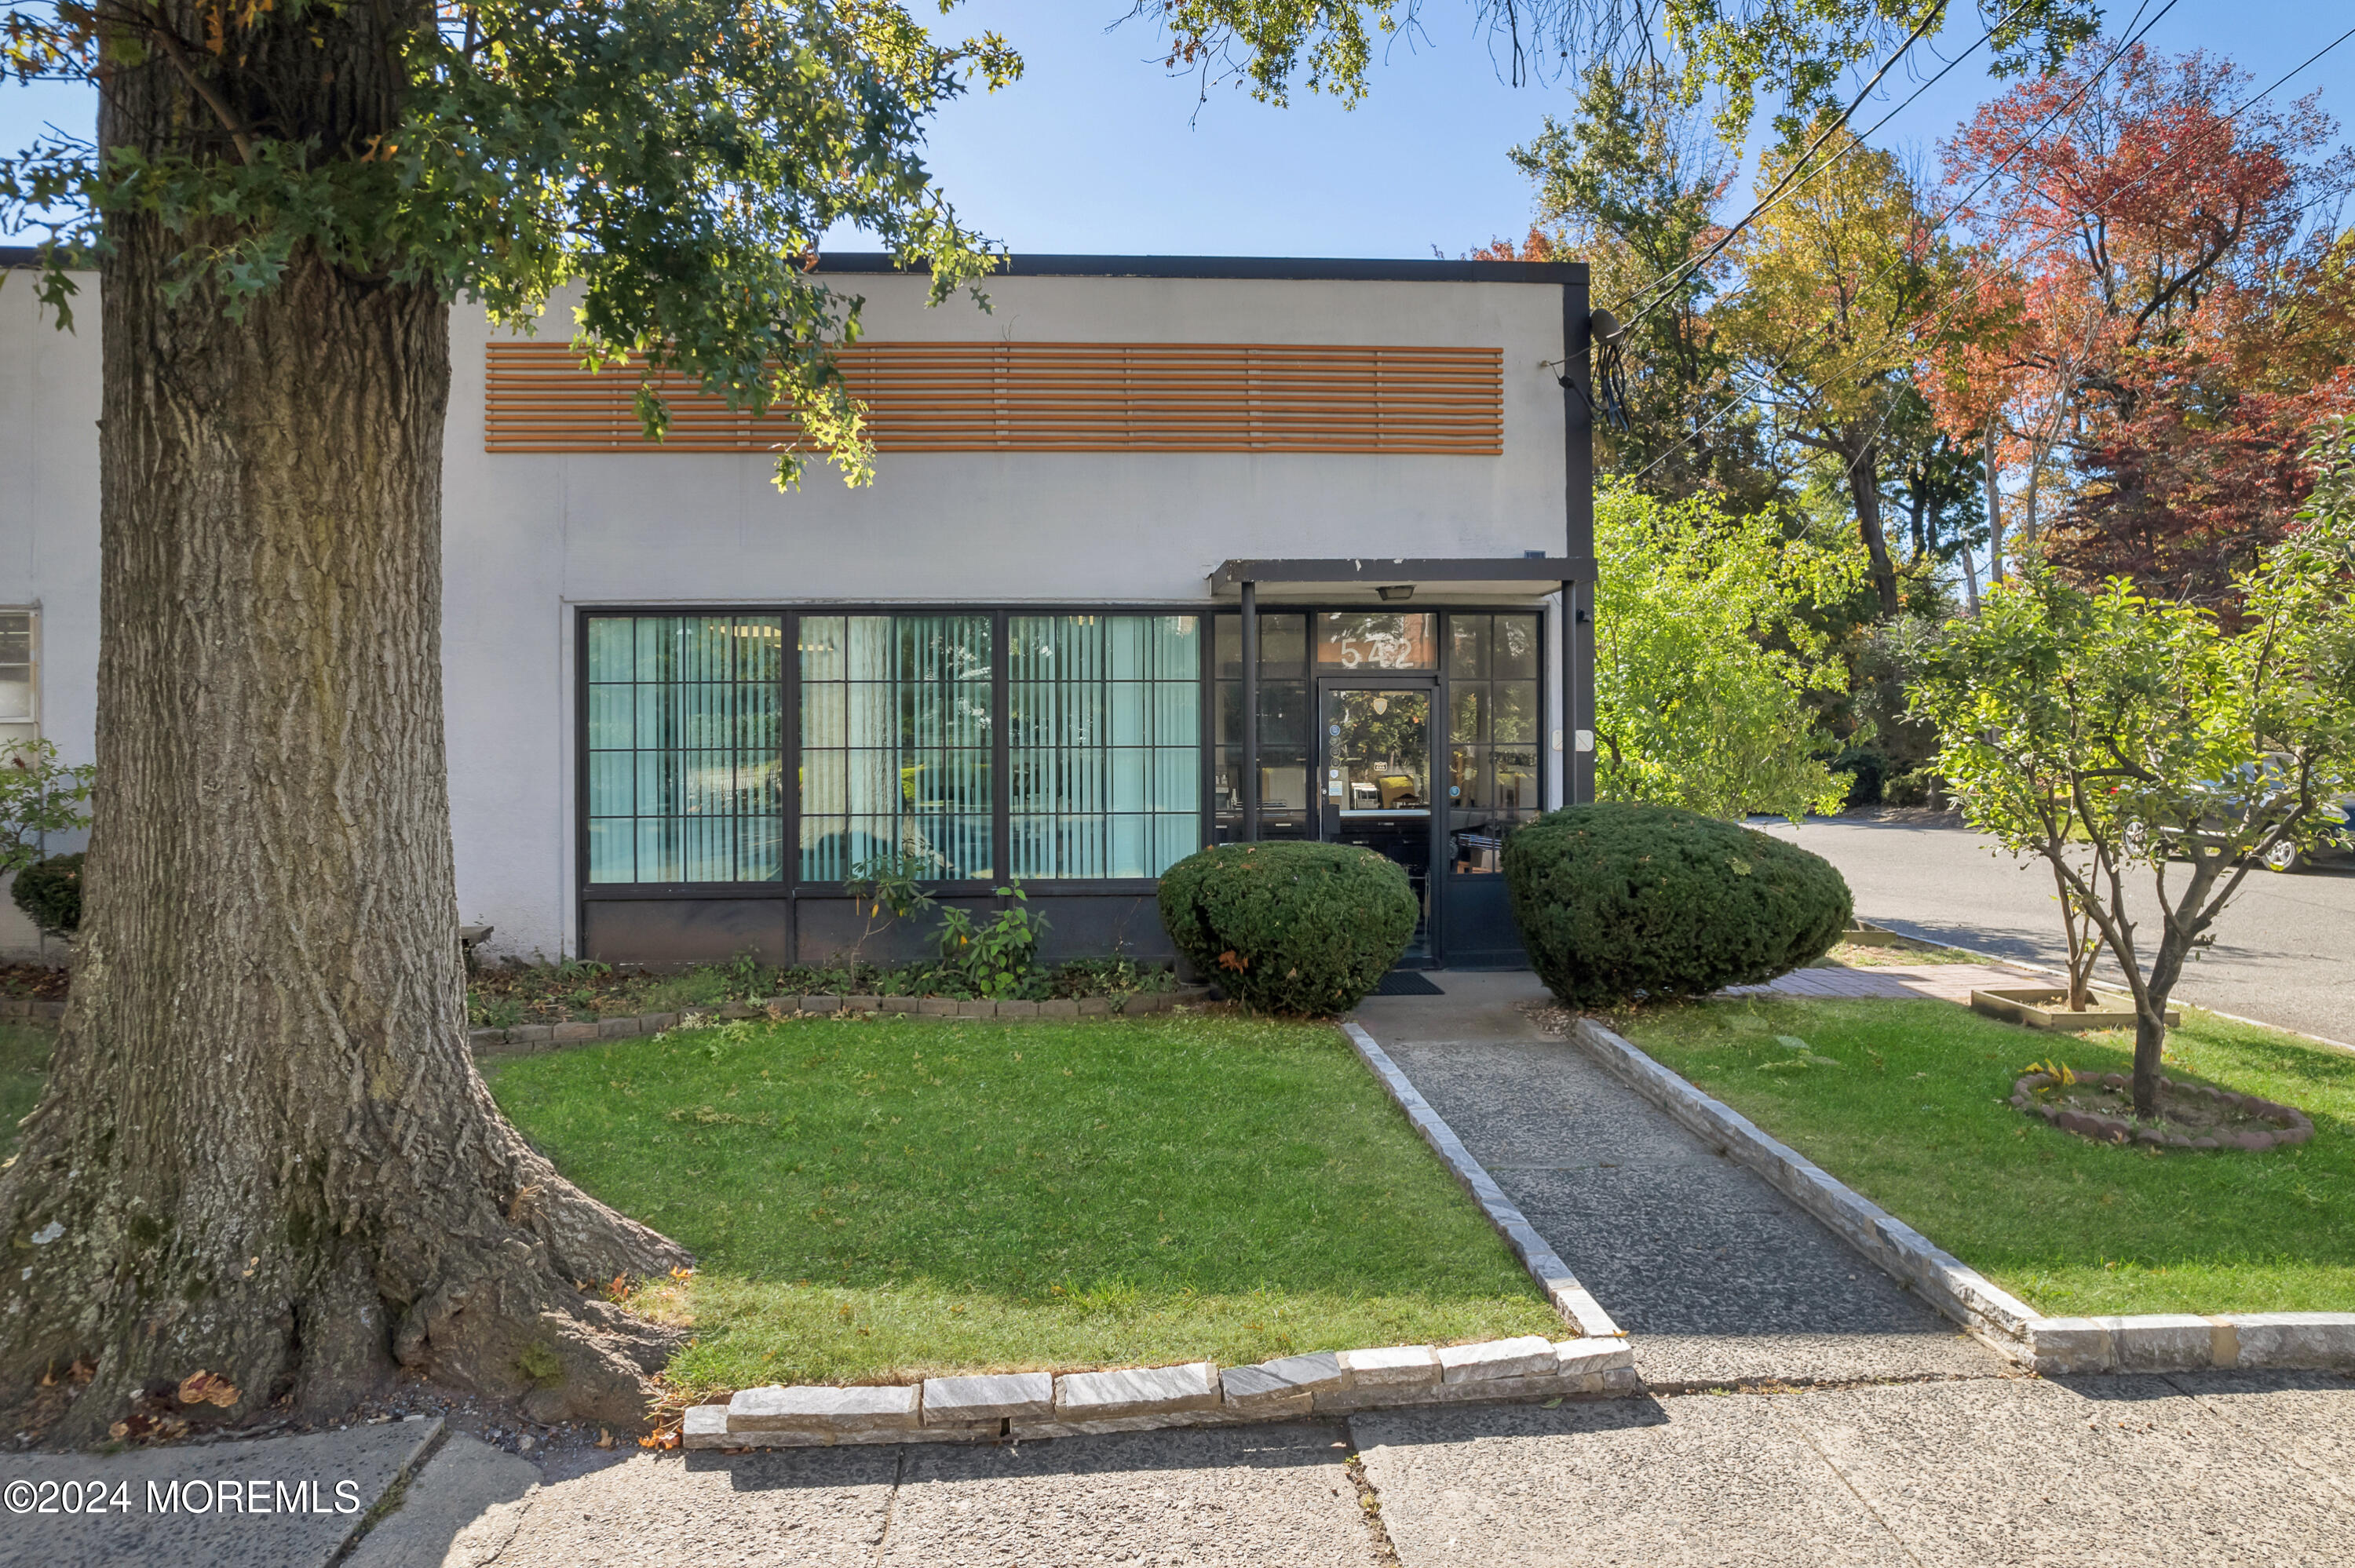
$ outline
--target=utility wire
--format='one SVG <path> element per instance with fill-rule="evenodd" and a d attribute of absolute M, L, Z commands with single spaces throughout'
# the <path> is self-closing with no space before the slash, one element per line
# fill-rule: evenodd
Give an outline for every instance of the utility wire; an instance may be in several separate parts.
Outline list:
<path fill-rule="evenodd" d="M 2160 11 L 2137 31 L 2132 21 L 2129 25 L 2130 36 L 2119 44 L 2111 56 L 2094 75 L 2066 101 L 2053 110 L 2001 161 L 1966 194 L 1950 206 L 1929 224 L 1929 228 L 1934 232 L 1941 228 L 1998 177 L 2018 154 L 2028 145 L 2063 113 L 2078 110 L 2084 99 L 2124 55 L 2127 51 L 2170 13 L 2179 0 L 2168 0 Z M 1732 414 L 1743 401 L 1754 397 L 1755 393 L 1739 395 L 1716 414 L 1657 455 L 1631 479 L 1639 480 L 1688 444 L 1706 433 Z M 1786 366 L 1817 337 L 1835 325 L 1835 320 L 1828 319 L 1796 344 L 1773 366 L 1758 378 L 1762 385 Z M 1900 263 L 1892 261 L 1866 283 L 1868 290 L 1893 271 Z M 2159 171 L 2155 169 L 2142 178 L 2146 181 Z M 2296 69 L 2303 70 L 2304 65 L 2313 63 L 2311 58 Z M 2261 93 L 2255 96 L 2260 99 L 2266 94 Z M 2273 86 L 2277 87 L 2281 84 L 2277 80 Z M 2141 16 L 2138 8 L 2137 18 Z M 2265 92 L 2275 90 L 2269 87 Z"/>
<path fill-rule="evenodd" d="M 1908 38 L 1892 52 L 1840 114 L 1825 127 L 1796 161 L 1786 169 L 1776 185 L 1704 253 L 1687 261 L 1673 273 L 1649 287 L 1657 292 L 1625 324 L 1632 330 L 1664 302 L 1669 290 L 1719 255 L 1742 229 L 1779 198 L 1826 142 L 1846 124 L 1888 72 L 1945 14 L 1945 0 L 1934 0 Z"/>
<path fill-rule="evenodd" d="M 2282 86 L 2292 78 L 2355 35 L 2354 26 L 2276 79 L 2270 86 L 2237 105 L 2217 122 L 2220 129 Z M 1845 472 L 1852 475 L 1865 450 L 1878 442 L 1894 411 L 1898 398 L 1890 398 L 1875 423 L 1872 436 L 1850 461 Z M 2138 188 L 2195 150 L 2189 145 L 2129 185 L 2119 188 L 2119 195 Z M 1930 328 L 1930 336 L 1941 330 L 1969 290 L 1956 290 Z M 2080 356 L 2088 351 L 2101 323 L 2098 316 L 2088 323 L 2076 353 Z M 2056 410 L 2052 440 L 2058 439 L 2059 416 Z M 2059 242 L 2057 238 L 2045 241 L 2040 251 Z M 2035 449 L 2031 443 L 2031 462 Z"/>

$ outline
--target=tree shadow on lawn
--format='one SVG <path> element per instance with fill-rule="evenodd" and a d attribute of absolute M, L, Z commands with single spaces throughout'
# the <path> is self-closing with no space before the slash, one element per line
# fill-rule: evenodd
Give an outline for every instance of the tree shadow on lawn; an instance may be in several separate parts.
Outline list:
<path fill-rule="evenodd" d="M 692 1318 L 698 1339 L 673 1368 L 680 1381 L 712 1386 L 961 1370 L 1124 1364 L 1203 1358 L 1234 1364 L 1301 1351 L 1561 1330 L 1535 1286 L 1331 1027 L 1182 1013 L 1156 1019 L 1047 1024 L 901 1020 L 749 1022 L 500 1064 L 493 1084 L 505 1110 L 570 1179 L 692 1248 L 701 1269 L 689 1285 L 656 1284 L 633 1298 L 644 1310 Z"/>
<path fill-rule="evenodd" d="M 2013 1081 L 2036 1061 L 2058 1058 L 2082 1072 L 2130 1071 L 2131 1037 L 2119 1033 L 2062 1036 L 1998 1022 L 1947 1004 L 1907 1001 L 1759 1002 L 1655 1010 L 1634 1024 L 1638 1043 L 1963 1260 L 2051 1315 L 2341 1308 L 2355 1298 L 2355 1059 L 2271 1031 L 2191 1012 L 2169 1040 L 2169 1075 L 2295 1104 L 2314 1118 L 2310 1143 L 2263 1151 L 2169 1151 L 2097 1144 L 2052 1128 L 2008 1105 Z M 1801 1038 L 1841 1066 L 1792 1072 L 1779 1035 Z"/>

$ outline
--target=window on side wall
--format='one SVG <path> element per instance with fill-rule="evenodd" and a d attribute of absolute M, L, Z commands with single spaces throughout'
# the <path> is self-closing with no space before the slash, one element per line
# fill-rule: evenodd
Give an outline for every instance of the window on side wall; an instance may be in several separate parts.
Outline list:
<path fill-rule="evenodd" d="M 38 610 L 27 608 L 0 609 L 0 746 L 10 747 L 39 738 L 38 685 Z"/>
<path fill-rule="evenodd" d="M 772 883 L 783 877 L 782 682 L 783 617 L 775 615 L 591 616 L 587 628 L 589 799 L 589 877 L 592 883 Z"/>
<path fill-rule="evenodd" d="M 840 883 L 896 857 L 925 880 L 969 880 L 994 877 L 992 767 L 994 687 L 993 620 L 987 614 L 802 616 L 798 623 L 801 730 L 799 876 L 805 882 Z"/>
<path fill-rule="evenodd" d="M 1009 621 L 1010 856 L 1015 875 L 1036 878 L 1153 878 L 1199 847 L 1201 780 L 1201 638 L 1199 616 L 1114 614 L 1014 615 Z"/>

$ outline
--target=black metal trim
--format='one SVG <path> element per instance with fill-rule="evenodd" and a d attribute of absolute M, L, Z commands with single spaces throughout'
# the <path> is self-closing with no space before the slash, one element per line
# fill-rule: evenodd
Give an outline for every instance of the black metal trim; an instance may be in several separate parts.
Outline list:
<path fill-rule="evenodd" d="M 1239 768 L 1240 810 L 1239 832 L 1243 842 L 1257 842 L 1261 828 L 1259 721 L 1260 670 L 1260 632 L 1254 581 L 1245 577 L 1241 586 L 1241 600 L 1239 609 L 1241 725 Z M 1217 624 L 1214 611 L 1209 629 L 1212 641 L 1216 639 Z"/>
<path fill-rule="evenodd" d="M 1010 741 L 1010 611 L 1000 608 L 990 612 L 992 631 L 992 712 L 990 715 L 990 738 L 993 883 L 1011 877 Z"/>
<path fill-rule="evenodd" d="M 1215 591 L 1246 583 L 1385 584 L 1492 581 L 1525 582 L 1557 589 L 1563 580 L 1592 581 L 1597 569 L 1591 555 L 1572 557 L 1529 556 L 1487 558 L 1374 558 L 1229 559 L 1221 563 L 1208 577 Z"/>
<path fill-rule="evenodd" d="M 1137 278 L 1156 280 L 1455 282 L 1583 286 L 1587 271 L 1585 263 L 1380 259 L 1032 254 L 1000 256 L 991 276 L 1004 277 Z M 906 267 L 888 252 L 823 252 L 815 271 L 816 276 L 930 275 L 927 263 Z M 37 266 L 40 252 L 34 247 L 0 247 L 0 269 Z"/>
<path fill-rule="evenodd" d="M 1563 573 L 1561 641 L 1562 746 L 1560 755 L 1561 799 L 1565 805 L 1589 802 L 1594 798 L 1594 753 L 1577 750 L 1577 732 L 1593 726 L 1594 583 L 1593 406 L 1589 281 L 1582 267 L 1574 279 L 1564 279 L 1562 303 L 1566 556 L 1589 563 L 1587 571 Z"/>
<path fill-rule="evenodd" d="M 1033 254 L 999 257 L 992 276 L 1259 281 L 1459 282 L 1581 286 L 1582 294 L 1587 275 L 1586 263 L 1381 259 Z M 927 264 L 906 267 L 887 252 L 823 252 L 815 270 L 815 275 L 929 274 Z"/>

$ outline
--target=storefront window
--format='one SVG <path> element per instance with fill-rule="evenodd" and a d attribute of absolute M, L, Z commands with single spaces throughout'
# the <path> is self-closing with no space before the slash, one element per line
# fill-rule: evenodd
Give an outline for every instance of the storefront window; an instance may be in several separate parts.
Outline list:
<path fill-rule="evenodd" d="M 1540 620 L 1532 614 L 1454 614 L 1448 617 L 1447 688 L 1449 706 L 1447 803 L 1452 870 L 1462 874 L 1497 873 L 1502 842 L 1512 829 L 1536 817 L 1542 809 L 1540 778 Z"/>
<path fill-rule="evenodd" d="M 1040 878 L 1151 878 L 1200 846 L 1201 622 L 1197 616 L 1082 615 L 1013 617 L 1009 623 L 1010 856 L 1015 875 Z"/>
<path fill-rule="evenodd" d="M 1301 837 L 1309 833 L 1311 701 L 1307 662 L 1310 617 L 1299 612 L 1274 612 L 1259 615 L 1258 778 L 1261 835 L 1267 838 Z M 1241 826 L 1243 737 L 1240 617 L 1223 614 L 1218 620 L 1214 800 L 1222 838 L 1232 838 Z"/>
<path fill-rule="evenodd" d="M 779 707 L 783 620 L 773 616 L 591 617 L 588 628 L 589 880 L 599 883 L 702 883 L 776 881 L 783 876 L 782 726 Z"/>
<path fill-rule="evenodd" d="M 993 677 L 990 617 L 986 615 L 872 616 L 802 617 L 799 623 L 801 754 L 800 874 L 805 881 L 840 882 L 890 856 L 912 861 L 927 880 L 980 879 L 994 875 L 991 779 Z"/>

